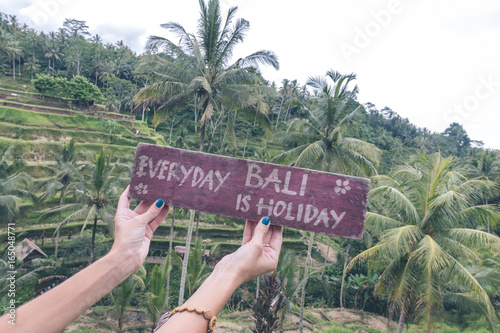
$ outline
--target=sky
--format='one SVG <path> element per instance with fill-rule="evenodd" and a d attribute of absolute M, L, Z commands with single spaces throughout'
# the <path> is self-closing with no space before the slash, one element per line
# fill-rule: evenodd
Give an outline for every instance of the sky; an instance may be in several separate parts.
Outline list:
<path fill-rule="evenodd" d="M 437 132 L 443 132 L 453 121 L 462 124 L 472 140 L 482 140 L 487 148 L 500 149 L 500 0 L 477 0 L 473 2 L 465 0 L 341 0 L 220 0 L 223 14 L 232 6 L 238 6 L 237 16 L 249 20 L 251 28 L 243 43 L 234 50 L 235 59 L 263 49 L 275 51 L 280 61 L 280 69 L 262 68 L 264 77 L 280 86 L 283 79 L 297 79 L 302 86 L 310 76 L 320 76 L 333 69 L 345 74 L 356 72 L 359 91 L 358 100 L 362 103 L 372 102 L 379 110 L 387 106 L 416 125 Z M 65 17 L 86 21 L 92 35 L 98 34 L 107 42 L 113 43 L 122 40 L 139 54 L 143 52 L 148 36 L 158 35 L 174 39 L 159 25 L 171 21 L 180 23 L 189 32 L 195 32 L 199 11 L 198 0 L 143 0 L 139 1 L 93 0 L 0 0 L 0 12 L 16 15 L 19 20 L 40 31 L 52 31 L 62 27 Z"/>

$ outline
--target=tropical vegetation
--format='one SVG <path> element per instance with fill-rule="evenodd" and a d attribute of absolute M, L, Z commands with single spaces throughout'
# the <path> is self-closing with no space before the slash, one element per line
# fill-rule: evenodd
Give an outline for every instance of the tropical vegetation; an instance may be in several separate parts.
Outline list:
<path fill-rule="evenodd" d="M 282 254 L 276 274 L 243 284 L 233 295 L 220 316 L 243 330 L 346 332 L 362 331 L 369 332 L 390 331 L 497 332 L 500 307 L 500 207 L 500 153 L 471 138 L 460 123 L 452 123 L 441 134 L 416 126 L 395 111 L 359 101 L 355 75 L 329 70 L 325 73 L 315 73 L 303 84 L 293 77 L 270 83 L 261 72 L 261 65 L 279 69 L 278 55 L 264 49 L 237 60 L 233 56 L 251 32 L 249 22 L 238 16 L 237 8 L 224 9 L 225 3 L 215 0 L 201 0 L 197 31 L 189 32 L 167 15 L 162 26 L 173 38 L 151 36 L 143 53 L 137 54 L 121 40 L 112 44 L 91 33 L 86 22 L 68 18 L 57 31 L 41 32 L 19 22 L 15 16 L 0 13 L 0 84 L 0 226 L 2 253 L 8 253 L 8 224 L 13 225 L 17 243 L 27 237 L 49 258 L 16 263 L 17 271 L 9 274 L 7 254 L 0 261 L 0 304 L 4 313 L 8 304 L 8 279 L 13 273 L 18 281 L 16 299 L 19 306 L 75 273 L 108 251 L 113 241 L 113 215 L 118 196 L 127 186 L 137 143 L 144 142 L 370 178 L 372 183 L 363 242 L 286 229 Z M 143 267 L 90 309 L 91 321 L 110 331 L 150 332 L 161 314 L 184 302 L 185 298 L 195 292 L 220 258 L 236 249 L 241 239 L 243 221 L 176 207 L 168 218 L 173 224 L 159 226 L 151 242 L 151 249 Z M 382 318 L 384 329 L 343 322 L 344 316 L 331 316 L 335 312 Z M 88 330 L 90 320 L 85 316 L 74 323 Z"/>

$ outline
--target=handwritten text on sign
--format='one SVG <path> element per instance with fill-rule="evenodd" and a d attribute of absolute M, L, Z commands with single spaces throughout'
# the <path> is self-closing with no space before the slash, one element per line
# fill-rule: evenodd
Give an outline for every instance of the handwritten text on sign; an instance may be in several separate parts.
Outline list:
<path fill-rule="evenodd" d="M 273 224 L 339 236 L 347 238 L 360 239 L 362 235 L 368 193 L 370 182 L 366 179 L 253 161 L 140 143 L 137 149 L 130 193 L 132 197 L 142 200 L 154 201 L 161 198 L 171 205 L 245 219 L 257 220 L 266 215 L 270 217 Z"/>

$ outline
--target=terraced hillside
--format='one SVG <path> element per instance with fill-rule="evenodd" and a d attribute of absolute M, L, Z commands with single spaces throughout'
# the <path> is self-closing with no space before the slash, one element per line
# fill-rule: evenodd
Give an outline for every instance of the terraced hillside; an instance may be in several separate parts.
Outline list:
<path fill-rule="evenodd" d="M 122 115 L 101 113 L 91 114 L 81 111 L 64 108 L 64 103 L 48 103 L 33 94 L 0 89 L 0 127 L 0 149 L 5 150 L 8 146 L 13 146 L 13 157 L 19 157 L 27 162 L 25 172 L 32 176 L 35 185 L 48 179 L 50 175 L 46 172 L 47 167 L 55 166 L 54 153 L 60 151 L 62 142 L 68 142 L 73 137 L 76 141 L 76 147 L 81 153 L 81 164 L 85 163 L 85 152 L 97 153 L 103 149 L 114 158 L 130 164 L 133 160 L 137 143 L 142 142 L 157 144 L 165 144 L 165 140 L 145 123 Z M 58 205 L 60 198 L 56 196 L 36 205 L 28 199 L 23 199 L 22 218 L 16 221 L 16 233 L 21 237 L 28 237 L 41 242 L 42 234 L 44 239 L 42 250 L 49 255 L 53 253 L 55 244 L 53 236 L 57 226 L 57 220 L 39 220 L 43 210 Z M 221 255 L 235 250 L 241 242 L 242 228 L 242 221 L 201 213 L 197 234 L 208 247 L 218 243 Z M 158 257 L 164 255 L 169 246 L 170 225 L 164 224 L 157 231 L 152 242 L 150 256 Z M 187 228 L 187 213 L 179 211 L 175 225 L 173 245 L 184 245 Z M 301 234 L 294 230 L 286 230 L 285 235 L 284 248 L 299 251 L 305 250 L 306 246 L 301 239 Z M 61 235 L 80 235 L 84 219 L 73 220 L 61 228 Z M 111 237 L 108 225 L 99 220 L 98 231 L 106 236 L 101 241 L 110 245 Z M 6 230 L 0 230 L 1 239 L 6 238 Z M 67 217 L 70 213 L 64 212 L 62 218 Z M 140 132 L 139 136 L 135 135 L 136 129 Z M 71 203 L 71 196 L 67 201 Z"/>

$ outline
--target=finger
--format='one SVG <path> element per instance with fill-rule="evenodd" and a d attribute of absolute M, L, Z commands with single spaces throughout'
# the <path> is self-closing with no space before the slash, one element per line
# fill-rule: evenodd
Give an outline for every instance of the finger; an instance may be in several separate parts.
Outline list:
<path fill-rule="evenodd" d="M 159 199 L 147 209 L 147 211 L 140 215 L 139 215 L 133 219 L 140 222 L 146 224 L 151 222 L 157 218 L 160 214 L 164 205 L 165 205 L 163 199 Z"/>
<path fill-rule="evenodd" d="M 256 244 L 261 245 L 263 244 L 264 237 L 268 231 L 270 226 L 269 223 L 270 223 L 270 219 L 267 215 L 260 220 L 260 221 L 255 228 L 253 233 L 252 242 Z"/>
<path fill-rule="evenodd" d="M 147 211 L 147 209 L 154 203 L 146 201 L 141 201 L 134 210 L 134 212 L 138 214 L 138 215 L 142 214 Z"/>
<path fill-rule="evenodd" d="M 251 240 L 253 236 L 253 232 L 257 223 L 257 222 L 247 220 L 245 226 L 243 236 L 242 245 L 246 244 L 247 243 Z"/>
<path fill-rule="evenodd" d="M 281 226 L 274 226 L 274 225 L 270 227 L 271 232 L 272 230 L 272 235 L 270 240 L 269 243 L 270 247 L 277 251 L 281 250 L 283 227 Z"/>
<path fill-rule="evenodd" d="M 129 192 L 130 185 L 129 185 L 120 196 L 117 208 L 118 211 L 125 210 L 129 209 L 130 205 L 130 201 Z"/>
<path fill-rule="evenodd" d="M 162 209 L 160 213 L 154 220 L 149 223 L 151 229 L 153 233 L 158 227 L 165 219 L 169 212 L 170 208 L 169 206 L 165 205 Z"/>

